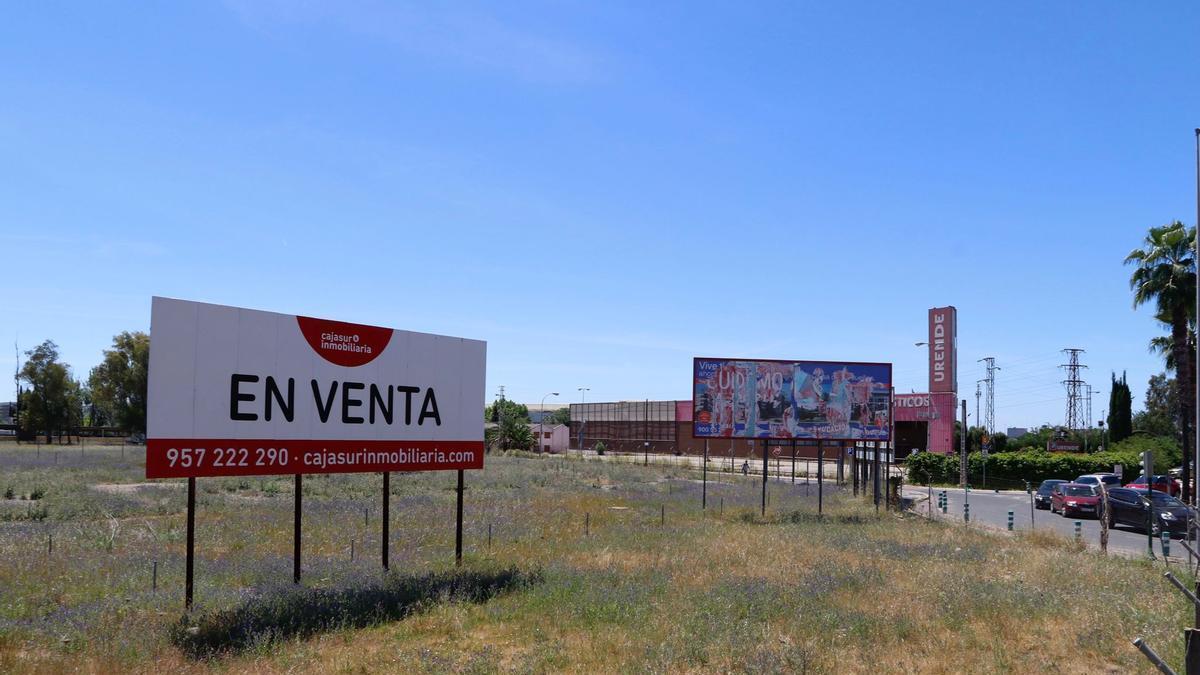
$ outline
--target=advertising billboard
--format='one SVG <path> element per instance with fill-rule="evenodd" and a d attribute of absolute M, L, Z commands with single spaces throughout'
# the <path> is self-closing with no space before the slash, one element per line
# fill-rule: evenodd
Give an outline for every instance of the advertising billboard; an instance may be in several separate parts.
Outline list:
<path fill-rule="evenodd" d="M 957 392 L 957 312 L 954 306 L 928 309 L 929 386 L 930 392 Z"/>
<path fill-rule="evenodd" d="M 482 469 L 486 342 L 239 308 L 155 297 L 152 302 L 148 395 L 146 478 L 322 473 Z"/>
<path fill-rule="evenodd" d="M 891 364 L 814 361 L 747 360 L 710 358 L 695 358 L 693 366 L 693 436 L 700 438 L 813 439 L 890 441 L 890 410 Z"/>

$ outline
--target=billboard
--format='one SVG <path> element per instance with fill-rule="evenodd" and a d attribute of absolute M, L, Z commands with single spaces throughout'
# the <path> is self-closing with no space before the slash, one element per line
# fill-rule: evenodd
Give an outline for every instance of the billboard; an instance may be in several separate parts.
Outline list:
<path fill-rule="evenodd" d="M 735 438 L 853 440 L 890 441 L 891 364 L 814 361 L 747 360 L 708 358 L 695 358 L 693 366 L 693 436 L 701 438 Z"/>
<path fill-rule="evenodd" d="M 957 392 L 957 312 L 954 306 L 928 309 L 929 386 L 930 392 Z"/>
<path fill-rule="evenodd" d="M 155 297 L 152 302 L 147 421 L 147 478 L 464 469 L 482 469 L 486 342 L 312 318 Z"/>

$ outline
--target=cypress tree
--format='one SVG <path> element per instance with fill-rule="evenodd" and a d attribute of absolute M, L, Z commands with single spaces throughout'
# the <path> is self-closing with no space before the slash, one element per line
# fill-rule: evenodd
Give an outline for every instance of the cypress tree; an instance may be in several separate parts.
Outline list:
<path fill-rule="evenodd" d="M 1115 443 L 1129 437 L 1132 433 L 1132 395 L 1126 380 L 1126 375 L 1123 371 L 1121 380 L 1117 380 L 1113 372 L 1112 377 L 1108 419 L 1110 443 Z"/>

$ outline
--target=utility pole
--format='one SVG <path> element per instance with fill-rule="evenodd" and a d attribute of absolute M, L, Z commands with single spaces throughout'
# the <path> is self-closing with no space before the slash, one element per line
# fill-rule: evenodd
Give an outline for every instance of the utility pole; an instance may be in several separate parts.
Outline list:
<path fill-rule="evenodd" d="M 20 426 L 19 417 L 21 412 L 22 402 L 21 404 L 22 390 L 20 383 L 20 354 L 18 342 L 19 337 L 14 337 L 14 386 L 16 393 L 13 406 L 10 410 L 11 420 L 11 424 Z M 18 444 L 19 444 L 20 434 L 19 429 L 17 433 Z"/>
<path fill-rule="evenodd" d="M 980 418 L 980 404 L 981 388 L 980 386 L 983 380 L 977 380 L 976 385 L 976 390 L 975 394 L 976 398 L 976 419 L 978 425 Z"/>
<path fill-rule="evenodd" d="M 967 483 L 967 402 L 964 398 L 961 402 L 961 410 L 962 422 L 960 456 L 960 485 L 965 488 Z"/>
<path fill-rule="evenodd" d="M 1061 351 L 1068 355 L 1068 363 L 1060 365 L 1066 372 L 1066 379 L 1062 381 L 1067 390 L 1066 428 L 1071 432 L 1081 428 L 1083 413 L 1081 406 L 1083 396 L 1081 390 L 1085 383 L 1079 378 L 1080 369 L 1088 367 L 1079 363 L 1079 355 L 1086 351 L 1079 348 L 1066 348 Z"/>
<path fill-rule="evenodd" d="M 507 442 L 504 436 L 504 424 L 505 394 L 505 386 L 500 384 L 498 393 L 497 414 L 498 423 L 497 432 L 497 438 L 500 443 L 502 451 L 507 449 Z"/>
<path fill-rule="evenodd" d="M 1195 460 L 1189 476 L 1187 461 L 1184 462 L 1184 489 L 1186 494 L 1189 478 L 1200 474 L 1200 412 L 1193 424 L 1194 444 L 1193 449 Z M 1196 154 L 1196 227 L 1200 229 L 1200 128 L 1195 128 Z M 1200 372 L 1193 372 L 1194 399 L 1193 412 L 1200 411 Z M 1196 237 L 1196 250 L 1193 255 L 1193 259 L 1200 267 L 1200 237 Z M 1196 316 L 1200 318 L 1200 282 L 1196 286 Z M 1200 504 L 1200 489 L 1196 489 L 1192 495 L 1196 504 Z M 1195 479 L 1196 487 L 1200 488 L 1200 479 Z M 1200 358 L 1196 360 L 1200 367 Z"/>
<path fill-rule="evenodd" d="M 1084 427 L 1084 449 L 1085 453 L 1088 451 L 1089 437 L 1093 422 L 1092 411 L 1092 406 L 1093 390 L 1092 385 L 1085 383 L 1083 386 L 1087 392 L 1085 402 L 1086 417 Z"/>

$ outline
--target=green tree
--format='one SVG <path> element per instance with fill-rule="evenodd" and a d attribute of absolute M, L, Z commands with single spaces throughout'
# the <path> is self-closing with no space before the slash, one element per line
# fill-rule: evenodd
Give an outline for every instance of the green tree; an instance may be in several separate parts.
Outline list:
<path fill-rule="evenodd" d="M 54 432 L 58 433 L 61 439 L 64 431 L 72 425 L 78 425 L 82 417 L 82 395 L 79 383 L 71 377 L 69 365 L 59 361 L 58 347 L 53 341 L 47 340 L 36 348 L 25 352 L 26 360 L 18 377 L 30 387 L 21 400 L 21 425 L 27 432 L 45 433 L 48 443 L 52 442 Z"/>
<path fill-rule="evenodd" d="M 143 332 L 121 332 L 113 338 L 113 347 L 104 351 L 104 360 L 90 372 L 88 383 L 92 401 L 99 413 L 96 417 L 113 422 L 126 431 L 141 433 L 146 432 L 146 418 L 148 367 L 150 336 Z"/>
<path fill-rule="evenodd" d="M 527 423 L 531 420 L 527 406 L 505 399 L 501 399 L 492 404 L 485 407 L 485 421 L 498 424 L 502 421 L 516 421 Z"/>
<path fill-rule="evenodd" d="M 485 431 L 485 444 L 489 450 L 493 449 L 508 450 L 512 449 L 525 450 L 532 450 L 535 444 L 535 437 L 527 421 L 510 418 L 506 418 L 503 422 L 488 427 Z"/>
<path fill-rule="evenodd" d="M 1143 410 L 1133 416 L 1133 426 L 1136 431 L 1143 432 L 1153 436 L 1164 436 L 1177 437 L 1179 433 L 1179 412 L 1177 379 L 1168 378 L 1165 372 L 1149 377 L 1148 386 Z"/>
<path fill-rule="evenodd" d="M 1166 225 L 1151 228 L 1144 239 L 1142 247 L 1131 251 L 1124 261 L 1128 265 L 1136 265 L 1130 279 L 1134 308 L 1145 304 L 1154 303 L 1157 318 L 1171 326 L 1171 353 L 1181 391 L 1193 392 L 1195 366 L 1192 346 L 1189 340 L 1189 325 L 1195 319 L 1196 269 L 1195 248 L 1196 228 L 1188 228 L 1179 220 Z M 1189 456 L 1189 438 L 1195 418 L 1191 396 L 1180 396 L 1178 402 L 1183 456 Z M 1188 463 L 1184 462 L 1184 486 L 1188 485 Z"/>
<path fill-rule="evenodd" d="M 547 424 L 557 424 L 570 425 L 570 410 L 567 406 L 554 410 L 545 420 Z"/>
<path fill-rule="evenodd" d="M 1109 442 L 1113 444 L 1120 442 L 1132 434 L 1132 398 L 1130 390 L 1127 384 L 1125 373 L 1119 381 L 1113 372 L 1110 392 L 1109 411 L 1107 422 L 1109 426 Z"/>

